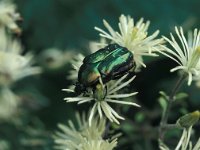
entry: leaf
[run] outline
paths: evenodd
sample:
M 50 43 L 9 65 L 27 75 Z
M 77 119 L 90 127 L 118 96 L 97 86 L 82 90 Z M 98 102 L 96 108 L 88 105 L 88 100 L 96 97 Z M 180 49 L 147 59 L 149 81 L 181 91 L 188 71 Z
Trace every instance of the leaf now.
M 164 91 L 160 91 L 159 93 L 164 99 L 168 100 L 169 98 L 169 97 Z
M 167 106 L 168 105 L 167 100 L 162 97 L 160 97 L 159 100 L 158 100 L 160 105 L 163 110 L 163 114 L 162 115 L 165 113 Z
M 177 95 L 176 93 L 175 100 L 183 100 L 187 98 L 188 96 L 188 94 L 186 93 L 178 93 Z

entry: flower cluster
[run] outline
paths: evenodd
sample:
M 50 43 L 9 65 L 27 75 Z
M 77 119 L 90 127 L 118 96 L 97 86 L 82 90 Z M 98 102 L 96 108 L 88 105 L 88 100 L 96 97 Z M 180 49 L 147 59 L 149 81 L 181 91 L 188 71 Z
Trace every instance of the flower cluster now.
M 186 127 L 183 131 L 182 135 L 178 144 L 176 147 L 176 150 L 180 150 L 178 149 L 185 150 L 199 150 L 200 148 L 200 137 L 199 139 L 195 145 L 193 147 L 192 145 L 192 141 L 191 143 L 190 139 L 192 132 L 192 127 L 192 126 L 188 128 L 190 129 L 186 129 Z
M 119 31 L 114 30 L 107 21 L 103 20 L 104 25 L 108 31 L 107 32 L 97 27 L 94 28 L 100 32 L 101 40 L 98 44 L 90 43 L 91 53 L 92 53 L 109 44 L 115 43 L 123 47 L 125 47 L 132 52 L 136 66 L 135 72 L 140 70 L 141 66 L 146 67 L 145 63 L 143 61 L 143 56 L 158 56 L 157 53 L 161 53 L 179 64 L 175 68 L 171 69 L 171 73 L 181 69 L 184 73 L 184 78 L 187 73 L 188 81 L 189 86 L 193 80 L 200 81 L 200 32 L 196 29 L 188 34 L 188 40 L 186 40 L 182 27 L 179 29 L 175 26 L 175 30 L 178 37 L 179 41 L 176 41 L 174 36 L 171 33 L 171 39 L 165 37 L 156 39 L 159 33 L 158 30 L 149 36 L 148 31 L 150 21 L 144 22 L 143 18 L 136 22 L 129 16 L 120 15 L 119 20 Z M 131 101 L 127 101 L 129 97 L 131 97 L 137 94 L 137 92 L 127 93 L 122 90 L 134 80 L 135 76 L 129 77 L 127 74 L 117 79 L 103 83 L 101 77 L 98 77 L 99 81 L 91 87 L 89 85 L 83 93 L 75 97 L 67 97 L 63 99 L 69 102 L 76 102 L 79 104 L 88 103 L 92 103 L 93 105 L 90 110 L 88 119 L 87 128 L 91 128 L 96 125 L 97 118 L 93 117 L 98 115 L 99 120 L 107 118 L 110 122 L 121 123 L 118 121 L 126 119 L 123 117 L 111 106 L 113 103 L 118 104 L 132 105 L 133 106 L 140 107 L 141 106 Z M 91 139 L 86 137 L 92 137 L 87 134 L 84 140 L 82 138 L 83 133 L 82 130 L 76 130 L 70 122 L 72 131 L 68 127 L 60 125 L 65 134 L 58 133 L 59 137 L 65 137 L 66 140 L 57 137 L 56 142 L 62 145 L 60 149 L 68 148 L 69 144 L 71 147 L 68 149 L 76 149 L 80 150 L 91 149 L 109 149 L 109 145 L 113 149 L 116 145 L 115 140 L 110 143 L 106 141 Z M 196 150 L 200 148 L 200 139 L 197 143 L 193 148 L 191 142 L 189 142 L 192 129 L 192 125 L 189 124 L 197 121 L 194 119 L 187 122 L 188 116 L 187 116 L 182 118 L 178 121 L 182 126 L 184 128 L 182 136 L 175 150 L 183 149 Z M 84 57 L 83 55 L 78 55 L 72 62 L 74 70 L 70 72 L 69 79 L 77 81 L 79 69 L 83 63 Z M 165 150 L 170 149 L 160 141 L 160 149 Z M 70 88 L 68 89 L 63 89 L 63 91 L 70 92 L 76 92 Z M 165 45 L 162 44 L 166 41 L 173 48 L 169 48 Z M 94 136 L 99 137 L 99 134 Z M 122 101 L 119 99 L 125 99 Z
M 196 145 L 193 146 L 191 140 L 190 142 L 190 138 L 192 134 L 192 129 L 193 125 L 197 123 L 199 120 L 200 116 L 200 112 L 198 110 L 193 112 L 192 112 L 185 115 L 179 118 L 176 123 L 177 127 L 183 128 L 182 136 L 181 137 L 175 149 L 176 150 L 199 150 L 200 148 L 200 137 L 199 139 L 196 144 Z M 159 141 L 160 149 L 163 150 L 169 150 L 168 146 L 166 145 L 161 141 Z
M 69 75 L 67 78 L 71 80 L 75 80 L 74 81 L 78 79 L 78 73 L 79 69 L 82 64 L 84 57 L 85 56 L 79 53 L 76 57 L 73 57 L 75 58 L 71 60 L 71 63 L 73 68 L 74 69 L 70 70 Z
M 19 114 L 16 112 L 19 112 L 18 107 L 20 104 L 20 100 L 19 100 L 17 95 L 16 95 L 11 91 L 10 86 L 18 80 L 19 80 L 27 76 L 37 74 L 41 72 L 41 69 L 38 67 L 32 66 L 33 62 L 32 60 L 33 56 L 30 54 L 22 55 L 22 48 L 20 44 L 17 40 L 12 39 L 5 31 L 4 28 L 0 28 L 0 40 L 1 38 L 0 45 L 0 119 L 3 120 L 10 120 L 10 118 L 14 118 L 16 114 Z
M 9 120 L 10 122 L 10 119 L 15 117 L 18 114 L 15 112 L 19 112 L 17 111 L 18 109 L 18 105 L 20 104 L 18 100 L 18 97 L 8 88 L 4 88 L 0 90 L 0 122 L 1 120 L 5 121 Z
M 21 32 L 21 30 L 16 23 L 16 21 L 21 20 L 20 14 L 18 13 L 16 13 L 16 8 L 15 4 L 12 3 L 5 0 L 2 0 L 0 3 L 0 25 L 1 29 L 3 27 L 9 28 L 8 29 L 15 33 L 20 34 Z
M 200 137 L 194 146 L 192 143 L 192 141 L 190 141 L 191 136 L 192 132 L 192 126 L 188 127 L 190 128 L 184 128 L 180 139 L 175 149 L 176 150 L 199 150 L 200 148 Z M 170 148 L 166 145 L 160 141 L 160 150 L 170 150 Z
M 142 17 L 138 22 L 135 23 L 133 19 L 129 16 L 120 15 L 119 19 L 119 25 L 118 23 L 119 28 L 119 32 L 114 30 L 109 24 L 106 20 L 103 20 L 104 25 L 108 31 L 108 32 L 105 31 L 97 27 L 95 27 L 96 30 L 100 32 L 100 36 L 105 38 L 109 40 L 108 44 L 109 43 L 116 43 L 120 45 L 121 46 L 125 47 L 131 51 L 134 55 L 134 60 L 136 63 L 136 69 L 138 69 L 142 66 L 144 67 L 146 66 L 143 61 L 143 56 L 158 56 L 154 53 L 161 50 L 160 45 L 162 45 L 163 41 L 162 39 L 155 39 L 159 33 L 159 30 L 155 31 L 152 35 L 148 35 L 148 29 L 150 22 L 148 21 L 145 23 Z
M 61 124 L 58 125 L 61 131 L 57 131 L 54 136 L 55 142 L 57 144 L 56 149 L 65 150 L 67 149 L 72 150 L 95 150 L 93 149 L 100 150 L 112 150 L 117 144 L 117 139 L 111 140 L 104 140 L 102 137 L 105 131 L 105 119 L 101 119 L 93 118 L 91 127 L 89 126 L 86 115 L 83 112 L 81 117 L 77 112 L 76 117 L 76 119 L 78 124 L 78 128 L 77 129 L 70 119 L 69 123 L 69 126 L 68 126 Z
M 25 55 L 23 55 L 21 54 L 23 49 L 19 42 L 17 40 L 13 40 L 8 34 L 7 35 L 4 29 L 0 29 L 0 39 L 1 37 L 0 46 L 0 86 L 8 86 L 12 84 L 14 82 L 22 78 L 30 75 L 37 74 L 41 72 L 41 69 L 38 67 L 31 66 L 33 63 L 32 59 L 33 57 L 34 56 L 29 53 Z
M 63 50 L 56 48 L 50 48 L 43 50 L 40 54 L 38 58 L 38 60 L 40 64 L 45 70 L 49 71 L 53 71 L 61 69 L 61 68 L 67 64 L 70 59 L 74 56 L 74 52 L 71 50 Z
M 19 111 L 18 109 L 20 104 L 20 100 L 18 96 L 13 93 L 11 89 L 11 85 L 17 81 L 27 76 L 37 74 L 41 72 L 41 71 L 40 67 L 32 66 L 34 62 L 33 61 L 33 55 L 29 53 L 22 55 L 23 51 L 22 52 L 23 49 L 19 41 L 11 37 L 10 32 L 6 32 L 11 30 L 13 32 L 19 34 L 22 32 L 15 22 L 16 21 L 20 19 L 20 15 L 19 14 L 15 12 L 16 7 L 13 3 L 6 1 L 1 1 L 0 4 L 0 59 L 0 119 L 3 120 L 10 120 L 11 118 L 15 118 Z

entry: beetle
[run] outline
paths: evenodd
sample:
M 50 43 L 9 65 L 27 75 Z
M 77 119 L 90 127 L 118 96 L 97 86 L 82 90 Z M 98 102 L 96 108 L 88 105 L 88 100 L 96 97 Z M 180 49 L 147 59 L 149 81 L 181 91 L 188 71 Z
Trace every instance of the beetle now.
M 126 74 L 135 68 L 135 63 L 133 59 L 133 55 L 127 48 L 120 46 L 117 44 L 109 44 L 109 45 L 85 57 L 81 66 L 78 72 L 78 81 L 75 86 L 75 93 L 79 94 L 79 95 L 84 92 L 87 91 L 87 88 L 91 88 L 95 89 L 96 85 L 98 84 L 100 79 L 104 83 L 106 83 L 110 81 L 110 80 L 114 80 L 119 78 Z

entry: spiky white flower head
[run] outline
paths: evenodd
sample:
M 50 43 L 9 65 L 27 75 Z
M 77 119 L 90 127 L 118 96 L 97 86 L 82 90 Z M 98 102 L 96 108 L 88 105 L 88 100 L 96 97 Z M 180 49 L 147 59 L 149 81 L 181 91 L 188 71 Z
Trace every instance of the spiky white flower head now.
M 0 89 L 0 120 L 7 121 L 5 120 L 9 120 L 9 121 L 13 118 L 15 118 L 18 113 L 17 114 L 18 110 L 18 106 L 19 104 L 18 97 L 8 88 L 4 88 Z
M 200 137 L 194 146 L 190 140 L 192 132 L 192 126 L 188 127 L 190 128 L 184 128 L 180 139 L 175 149 L 176 150 L 199 150 L 200 148 Z M 160 144 L 159 146 L 160 150 L 170 150 L 170 148 L 166 145 L 160 141 L 159 144 Z
M 92 123 L 92 119 L 97 111 L 101 119 L 105 115 L 110 121 L 119 124 L 118 118 L 119 119 L 123 120 L 126 118 L 124 118 L 117 113 L 109 104 L 109 103 L 113 103 L 129 105 L 140 107 L 138 104 L 131 102 L 124 101 L 118 100 L 118 99 L 130 97 L 137 94 L 137 92 L 130 93 L 126 94 L 117 94 L 120 90 L 126 86 L 134 80 L 135 76 L 126 81 L 123 80 L 128 76 L 126 75 L 125 75 L 116 81 L 105 85 L 100 81 L 101 84 L 97 84 L 95 92 L 89 90 L 85 95 L 83 94 L 77 97 L 68 97 L 63 100 L 66 100 L 68 102 L 78 102 L 78 104 L 80 104 L 93 101 L 95 103 L 94 104 L 91 110 L 89 118 L 89 122 L 90 126 Z M 63 91 L 71 92 L 75 92 L 73 90 L 69 89 L 63 89 Z
M 77 57 L 73 57 L 75 58 L 71 60 L 72 67 L 73 67 L 71 71 L 70 69 L 69 76 L 67 78 L 72 80 L 75 81 L 78 79 L 78 73 L 79 69 L 83 62 L 84 56 L 85 55 L 83 55 L 80 53 L 75 56 Z
M 5 0 L 4 0 L 0 2 L 0 27 L 5 27 L 9 29 L 13 32 L 19 34 L 21 33 L 21 30 L 16 23 L 16 21 L 21 20 L 21 18 L 19 14 L 20 13 L 16 13 L 16 5 L 12 3 Z
M 112 150 L 116 147 L 117 143 L 117 139 L 115 139 L 110 142 L 107 140 L 97 140 L 85 141 L 81 147 L 76 150 Z
M 188 85 L 191 85 L 192 79 L 200 75 L 200 31 L 196 29 L 194 30 L 193 34 L 190 32 L 189 31 L 188 38 L 186 41 L 182 27 L 179 28 L 175 27 L 175 31 L 178 37 L 179 41 L 177 42 L 172 34 L 170 34 L 171 36 L 171 41 L 169 38 L 165 37 L 163 38 L 171 45 L 172 49 L 169 48 L 165 46 L 161 46 L 163 47 L 165 51 L 159 51 L 163 54 L 176 62 L 178 65 L 174 68 L 169 71 L 173 72 L 179 70 L 184 72 L 188 74 Z M 177 43 L 181 42 L 180 43 L 180 44 Z
M 27 76 L 40 73 L 41 71 L 42 70 L 38 67 L 35 67 L 31 66 L 33 62 L 32 59 L 33 56 L 31 54 L 21 55 L 22 51 L 22 48 L 20 44 L 17 40 L 13 40 L 10 36 L 6 34 L 4 29 L 0 29 L 0 73 L 0 86 L 8 86 L 15 81 Z
M 184 129 L 182 135 L 178 144 L 179 145 L 177 145 L 175 150 L 179 150 L 179 149 L 183 150 L 187 150 L 187 149 L 189 142 L 191 134 L 192 128 L 192 126 L 190 126 L 189 129 Z
M 175 149 L 176 150 L 199 150 L 200 148 L 200 137 L 199 139 L 195 145 L 193 147 L 192 141 L 191 143 L 190 138 L 192 134 L 192 129 L 193 125 L 197 123 L 200 117 L 200 113 L 197 109 L 197 111 L 192 112 L 185 115 L 181 117 L 177 120 L 176 125 L 181 128 L 183 128 L 182 136 L 181 137 Z M 166 145 L 161 141 L 159 141 L 159 145 L 161 150 L 170 150 L 167 145 Z
M 0 149 L 3 150 L 9 150 L 10 148 L 10 146 L 9 141 L 2 139 L 0 139 Z
M 196 82 L 196 85 L 199 89 L 200 87 L 200 76 L 199 76 L 193 80 L 197 81 Z
M 105 119 L 98 119 L 95 117 L 93 118 L 91 127 L 89 124 L 86 115 L 83 113 L 81 117 L 77 112 L 76 117 L 76 118 L 78 125 L 77 129 L 71 120 L 68 121 L 69 126 L 63 125 L 64 124 L 59 124 L 58 126 L 61 131 L 57 131 L 55 135 L 54 134 L 55 143 L 57 144 L 56 148 L 62 150 L 95 150 L 93 149 L 102 150 L 112 150 L 117 144 L 116 140 L 114 140 L 110 142 L 107 140 L 103 140 L 102 136 L 105 130 Z
M 39 61 L 42 67 L 43 67 L 48 70 L 54 70 L 59 69 L 65 65 L 65 64 L 69 63 L 72 57 L 74 56 L 74 52 L 71 50 L 63 50 L 56 48 L 49 48 L 45 50 L 40 54 L 39 59 Z
M 92 54 L 93 53 L 99 50 L 100 49 L 105 47 L 106 45 L 107 47 L 107 42 L 105 38 L 100 38 L 100 40 L 98 41 L 90 41 L 89 44 L 89 50 Z
M 150 22 L 148 21 L 145 23 L 142 17 L 138 22 L 135 23 L 133 18 L 129 16 L 125 16 L 122 14 L 119 18 L 119 22 L 118 24 L 119 28 L 119 32 L 114 30 L 106 20 L 103 20 L 104 25 L 108 31 L 108 32 L 105 31 L 97 27 L 95 27 L 96 30 L 100 32 L 100 36 L 110 40 L 111 43 L 116 43 L 128 49 L 133 53 L 135 62 L 136 62 L 136 69 L 141 67 L 141 65 L 145 67 L 146 66 L 143 61 L 143 56 L 158 56 L 153 52 L 161 51 L 160 46 L 163 42 L 163 40 L 161 39 L 155 39 L 159 33 L 159 30 L 155 31 L 152 35 L 148 35 L 148 29 Z
M 200 148 L 200 137 L 198 140 L 194 146 L 193 146 L 191 141 L 190 140 L 192 132 L 192 126 L 190 126 L 190 127 L 186 129 L 185 127 L 183 130 L 182 135 L 175 149 L 176 150 L 199 150 Z

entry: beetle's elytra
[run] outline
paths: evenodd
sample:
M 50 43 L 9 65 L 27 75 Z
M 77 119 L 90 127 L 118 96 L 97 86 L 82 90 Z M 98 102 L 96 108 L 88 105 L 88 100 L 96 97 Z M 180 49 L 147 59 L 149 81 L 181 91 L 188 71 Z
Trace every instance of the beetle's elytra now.
M 79 94 L 83 92 L 89 87 L 90 87 L 94 88 L 97 83 L 99 83 L 99 79 L 100 77 L 104 84 L 105 83 L 111 80 L 117 79 L 117 78 L 121 77 L 127 73 L 136 66 L 133 59 L 133 55 L 127 48 L 120 46 L 117 44 L 111 44 L 101 49 L 92 54 L 89 55 L 84 58 L 83 63 L 80 68 L 78 74 L 78 81 L 75 88 L 75 92 Z

